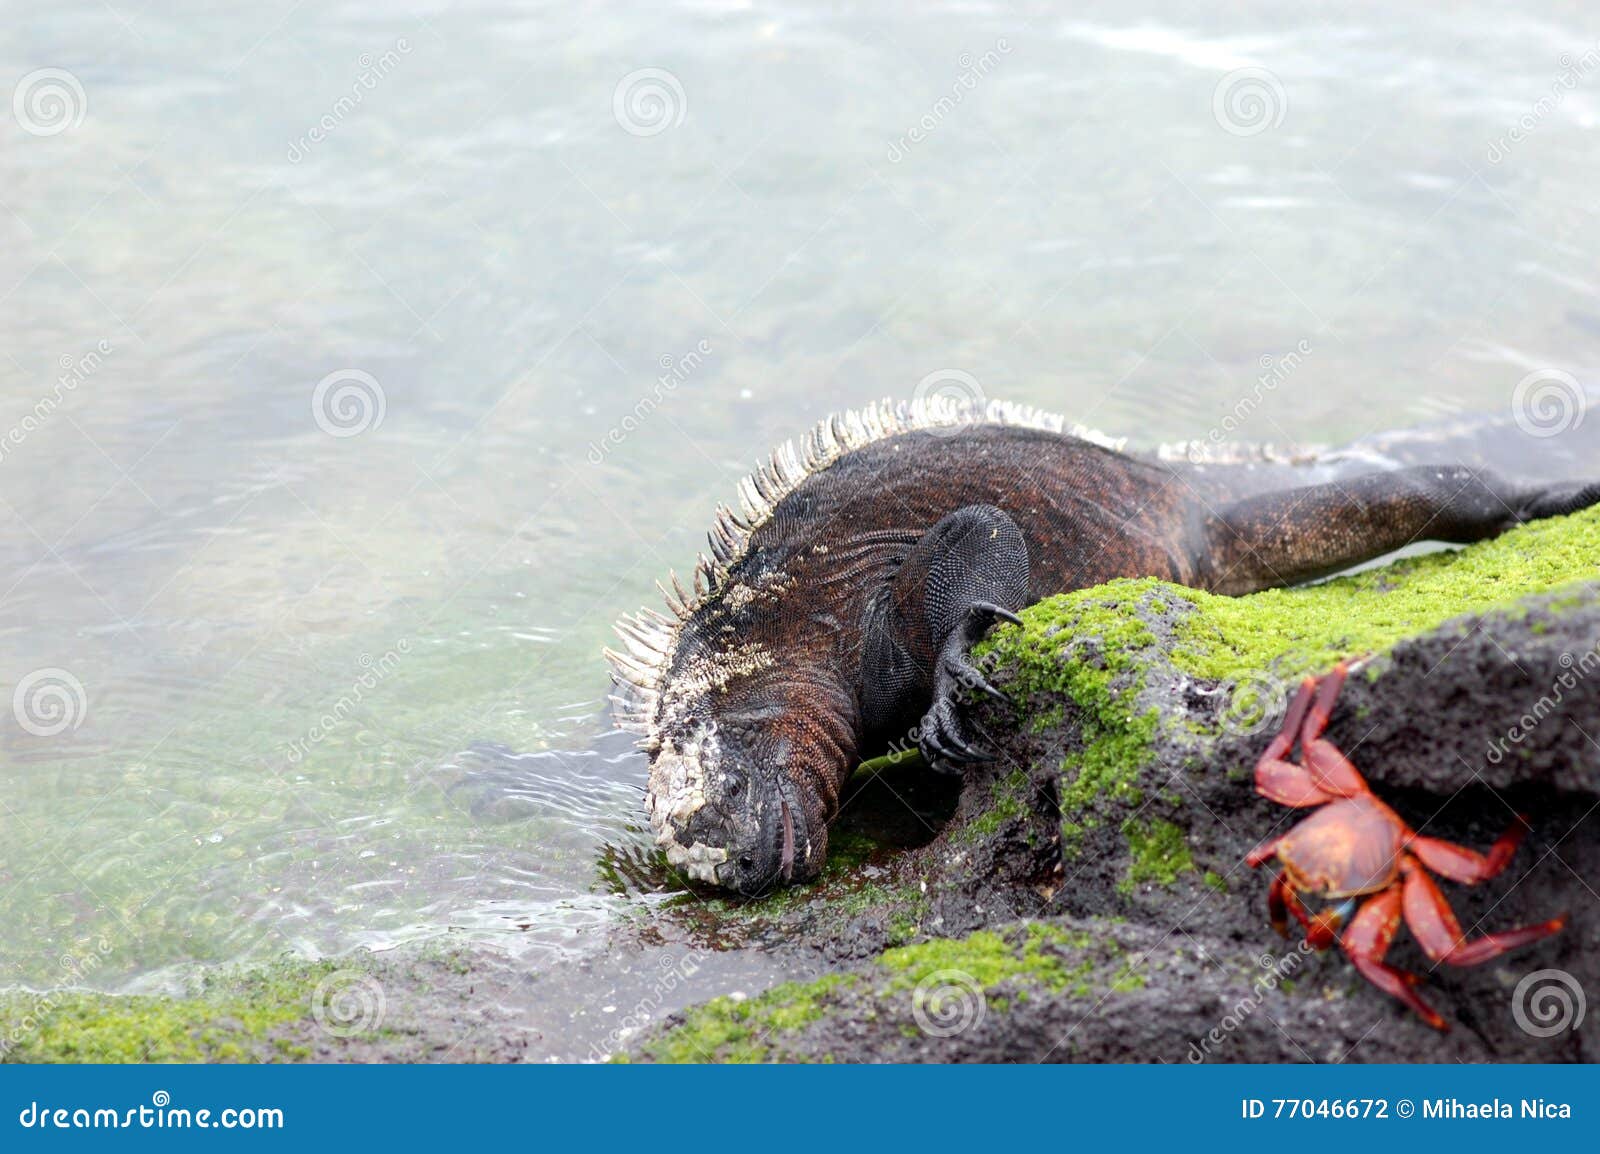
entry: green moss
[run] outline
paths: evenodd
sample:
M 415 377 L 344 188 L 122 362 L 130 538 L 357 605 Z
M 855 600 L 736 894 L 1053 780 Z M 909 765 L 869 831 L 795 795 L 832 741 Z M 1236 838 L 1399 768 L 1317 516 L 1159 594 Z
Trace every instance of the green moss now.
M 1206 870 L 1203 876 L 1204 884 L 1217 893 L 1224 894 L 1229 893 L 1229 887 L 1225 877 L 1213 870 Z
M 648 1040 L 640 1047 L 640 1055 L 659 1062 L 760 1062 L 793 1055 L 777 1044 L 838 1007 L 841 995 L 863 982 L 870 983 L 870 1003 L 909 1017 L 920 999 L 934 996 L 937 990 L 966 987 L 982 990 L 989 1012 L 1004 1013 L 1013 1005 L 1044 994 L 1085 998 L 1144 988 L 1145 978 L 1127 967 L 1120 945 L 1110 938 L 1042 923 L 1002 931 L 980 931 L 960 939 L 940 939 L 884 951 L 868 975 L 831 974 L 811 982 L 782 984 L 752 999 L 718 998 L 687 1011 L 682 1024 Z M 907 1037 L 922 1036 L 908 1021 L 896 1028 Z
M 318 982 L 339 967 L 334 962 L 286 963 L 245 973 L 223 972 L 207 976 L 193 997 L 119 996 L 83 992 L 11 993 L 0 996 L 0 1037 L 14 1042 L 5 1054 L 5 1061 L 39 1063 L 249 1062 L 306 1059 L 310 1053 L 284 1034 L 287 1028 L 311 1019 L 313 998 Z
M 720 997 L 688 1011 L 683 1025 L 648 1040 L 640 1049 L 640 1055 L 663 1063 L 750 1063 L 770 1060 L 773 1041 L 820 1018 L 834 996 L 858 981 L 853 975 L 831 974 L 807 983 L 791 982 L 776 987 L 751 1000 Z
M 1139 804 L 1135 779 L 1156 734 L 1157 718 L 1153 711 L 1135 712 L 1132 704 L 1143 684 L 1143 672 L 1136 662 L 1137 655 L 1157 641 L 1138 613 L 1142 598 L 1145 613 L 1162 614 L 1168 606 L 1149 595 L 1157 582 L 1119 582 L 1052 598 L 1024 611 L 1025 629 L 1000 629 L 979 652 L 980 659 L 994 661 L 1014 669 L 1013 692 L 1038 702 L 1068 698 L 1077 706 L 1081 745 L 1066 760 L 1058 790 L 1064 849 L 1069 851 L 1082 831 L 1085 811 L 1100 799 Z
M 1018 769 L 992 783 L 988 802 L 982 813 L 962 830 L 961 840 L 971 842 L 992 836 L 1008 821 L 1025 819 L 1031 811 L 1033 787 L 1026 770 Z
M 1162 885 L 1171 885 L 1182 873 L 1196 870 L 1183 830 L 1175 824 L 1158 819 L 1142 823 L 1129 821 L 1124 827 L 1130 852 L 1128 872 L 1118 887 L 1123 893 L 1132 893 L 1140 884 L 1151 882 Z
M 1224 682 L 1272 668 L 1285 677 L 1324 670 L 1343 657 L 1381 652 L 1402 640 L 1431 630 L 1453 618 L 1507 608 L 1516 600 L 1595 578 L 1595 557 L 1600 554 L 1600 508 L 1527 524 L 1492 540 L 1457 551 L 1434 553 L 1308 587 L 1272 590 L 1239 598 L 1220 597 L 1190 590 L 1171 590 L 1200 610 L 1178 622 L 1179 645 L 1171 655 L 1175 665 L 1196 676 Z
M 1114 964 L 1120 971 L 1107 983 L 1110 989 L 1120 991 L 1142 988 L 1145 978 L 1121 965 L 1121 950 L 1115 941 L 1044 923 L 1032 923 L 1021 931 L 979 931 L 961 939 L 941 939 L 883 952 L 877 965 L 891 976 L 880 993 L 890 996 L 938 982 L 947 982 L 955 975 L 986 992 L 990 1009 L 1001 1009 L 1010 999 L 992 996 L 997 987 L 1015 988 L 1014 1000 L 1026 1001 L 1030 990 L 1086 996 L 1094 991 L 1092 976 Z

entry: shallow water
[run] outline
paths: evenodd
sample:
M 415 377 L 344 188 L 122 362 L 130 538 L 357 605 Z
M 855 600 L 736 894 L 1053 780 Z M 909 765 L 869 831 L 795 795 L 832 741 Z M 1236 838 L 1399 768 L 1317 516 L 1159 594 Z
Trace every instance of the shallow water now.
M 759 453 L 835 408 L 930 388 L 1028 401 L 1143 441 L 1191 438 L 1334 441 L 1471 408 L 1504 411 L 1527 374 L 1600 365 L 1600 308 L 1593 266 L 1600 50 L 1579 5 L 1449 4 L 1422 13 L 1360 3 L 1298 12 L 1244 3 L 1204 16 L 1186 5 L 922 6 L 917 16 L 737 3 L 620 6 L 594 14 L 523 2 L 362 6 L 11 4 L 0 26 L 0 78 L 17 99 L 0 108 L 0 687 L 0 966 L 0 984 L 49 982 L 62 959 L 95 949 L 97 985 L 159 982 L 172 966 L 455 935 L 536 960 L 579 948 L 632 901 L 595 863 L 602 844 L 636 848 L 642 763 L 606 720 L 601 648 L 617 613 L 654 600 L 653 578 L 691 563 L 715 507 Z

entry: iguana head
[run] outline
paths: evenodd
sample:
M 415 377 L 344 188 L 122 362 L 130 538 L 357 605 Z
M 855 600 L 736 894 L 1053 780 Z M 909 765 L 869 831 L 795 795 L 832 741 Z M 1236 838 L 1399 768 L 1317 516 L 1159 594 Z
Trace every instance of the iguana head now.
M 720 506 L 710 538 L 712 557 L 701 556 L 689 590 L 674 575 L 663 589 L 670 615 L 647 610 L 617 623 L 624 650 L 610 651 L 618 722 L 642 735 L 640 745 L 651 757 L 646 805 L 652 826 L 670 861 L 695 878 L 750 894 L 816 876 L 826 859 L 828 821 L 837 813 L 839 790 L 855 764 L 858 718 L 856 697 L 836 672 L 837 626 L 819 606 L 811 546 L 786 549 L 770 536 L 779 503 L 842 454 L 896 427 L 893 410 L 873 411 L 870 430 L 861 415 L 831 419 L 814 429 L 799 447 L 787 445 L 740 485 L 740 513 Z
M 827 825 L 836 807 L 839 784 L 851 768 L 849 714 L 842 693 L 829 687 L 830 674 L 788 659 L 781 665 L 767 644 L 727 626 L 727 607 L 704 606 L 679 623 L 645 620 L 670 634 L 640 635 L 637 619 L 619 629 L 625 641 L 633 639 L 634 658 L 613 654 L 620 689 L 619 710 L 626 720 L 643 716 L 644 747 L 651 757 L 645 808 L 669 861 L 694 878 L 752 895 L 816 876 L 826 859 Z M 655 669 L 644 668 L 652 644 L 671 645 Z

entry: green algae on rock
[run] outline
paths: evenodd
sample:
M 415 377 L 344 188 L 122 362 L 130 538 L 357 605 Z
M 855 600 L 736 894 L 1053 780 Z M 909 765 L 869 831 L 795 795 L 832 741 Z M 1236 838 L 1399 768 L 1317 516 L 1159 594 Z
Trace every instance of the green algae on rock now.
M 339 969 L 334 962 L 282 963 L 258 970 L 207 974 L 191 997 L 152 995 L 115 996 L 84 991 L 16 992 L 0 995 L 0 1053 L 7 1062 L 50 1063 L 186 1063 L 261 1062 L 305 1060 L 311 1052 L 299 1039 L 289 1037 L 288 1028 L 311 1019 L 318 984 Z
M 1146 979 L 1125 957 L 1115 936 L 1045 923 L 1032 923 L 889 949 L 860 969 L 828 974 L 810 982 L 787 982 L 753 998 L 720 997 L 678 1015 L 638 1047 L 637 1058 L 665 1063 L 799 1061 L 828 1061 L 830 1056 L 807 1050 L 801 1038 L 807 1028 L 843 1011 L 854 1015 L 871 1004 L 873 1017 L 898 1023 L 895 1029 L 918 1033 L 912 1023 L 938 1022 L 954 1008 L 971 1013 L 980 1002 L 984 1012 L 1000 1013 L 1028 999 L 1062 995 L 1090 999 L 1142 989 Z

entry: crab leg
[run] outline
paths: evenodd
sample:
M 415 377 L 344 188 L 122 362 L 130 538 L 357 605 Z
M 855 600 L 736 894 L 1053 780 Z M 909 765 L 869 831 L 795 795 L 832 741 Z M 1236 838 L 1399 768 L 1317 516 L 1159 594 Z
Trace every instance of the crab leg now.
M 1565 914 L 1541 923 L 1488 934 L 1467 941 L 1458 920 L 1434 881 L 1415 859 L 1402 859 L 1403 887 L 1403 910 L 1406 923 L 1430 960 L 1457 966 L 1471 966 L 1488 961 L 1510 950 L 1560 932 L 1568 922 Z
M 1251 868 L 1256 868 L 1276 855 L 1281 838 L 1275 838 L 1261 844 L 1247 854 L 1244 862 Z
M 1255 776 L 1256 791 L 1261 795 L 1282 805 L 1293 808 L 1305 808 L 1320 805 L 1335 800 L 1335 795 L 1323 790 L 1304 767 L 1285 760 L 1263 760 L 1256 765 Z
M 1262 754 L 1259 761 L 1264 762 L 1281 759 L 1290 753 L 1301 730 L 1303 720 L 1311 703 L 1317 684 L 1314 678 L 1307 676 L 1301 683 L 1287 710 L 1283 726 Z
M 1292 808 L 1304 808 L 1324 804 L 1340 796 L 1349 796 L 1348 781 L 1353 776 L 1357 793 L 1366 787 L 1358 774 L 1329 743 L 1319 741 L 1343 677 L 1338 670 L 1324 680 L 1320 691 L 1316 679 L 1306 677 L 1291 702 L 1282 728 L 1264 751 L 1255 768 L 1256 792 L 1269 799 Z M 1302 742 L 1304 766 L 1286 759 L 1298 736 Z M 1313 745 L 1320 747 L 1316 765 L 1312 761 Z
M 1339 797 L 1350 797 L 1369 792 L 1367 784 L 1359 772 L 1337 747 L 1321 738 L 1331 719 L 1334 704 L 1347 677 L 1347 666 L 1342 661 L 1320 682 L 1315 698 L 1304 720 L 1301 736 L 1302 759 L 1318 789 Z
M 1287 937 L 1287 915 L 1291 912 L 1309 935 L 1312 925 L 1311 918 L 1297 894 L 1289 883 L 1287 871 L 1281 871 L 1274 879 L 1269 888 L 1268 899 L 1270 924 L 1281 937 Z
M 1453 881 L 1468 885 L 1480 883 L 1498 875 L 1508 866 L 1528 829 L 1526 815 L 1518 814 L 1513 822 L 1485 855 L 1448 841 L 1418 835 L 1412 838 L 1408 848 L 1431 870 Z
M 1384 960 L 1400 923 L 1402 914 L 1401 888 L 1392 886 L 1375 895 L 1362 905 L 1341 939 L 1341 945 L 1355 967 L 1373 985 L 1404 1003 L 1433 1028 L 1443 1031 L 1450 1029 L 1445 1019 L 1423 1001 L 1413 988 L 1422 980 L 1418 976 L 1387 965 Z

